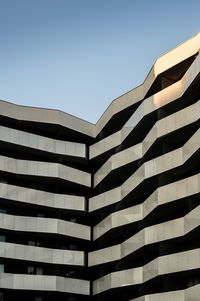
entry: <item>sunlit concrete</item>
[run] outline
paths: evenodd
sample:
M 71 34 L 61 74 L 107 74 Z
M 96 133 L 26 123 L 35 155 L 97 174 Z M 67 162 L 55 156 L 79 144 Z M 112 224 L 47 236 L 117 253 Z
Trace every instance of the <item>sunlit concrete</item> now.
M 86 147 L 84 144 L 53 139 L 39 135 L 36 135 L 31 133 L 13 129 L 11 128 L 0 126 L 0 141 L 14 144 L 34 149 L 51 153 L 56 154 L 60 154 L 68 156 L 73 156 L 85 158 L 86 154 Z
M 0 171 L 23 175 L 32 176 L 50 177 L 54 178 L 58 178 L 76 183 L 82 185 L 90 187 L 91 185 L 91 175 L 88 173 L 74 168 L 57 163 L 48 162 L 34 161 L 25 160 L 10 158 L 11 157 L 0 156 Z
M 35 246 L 25 245 L 13 243 L 4 242 L 0 242 L 0 257 L 5 259 L 20 260 L 24 260 L 34 262 L 46 263 L 53 264 L 79 266 L 84 266 L 84 252 L 82 251 L 70 250 L 54 249 L 46 248 Z
M 165 135 L 175 131 L 198 120 L 200 115 L 200 100 L 198 102 L 182 110 L 168 116 L 156 122 L 142 142 L 124 150 L 111 156 L 94 175 L 94 184 L 95 186 L 101 182 L 110 172 L 118 168 L 127 164 L 135 161 L 142 158 L 156 140 L 161 137 Z
M 90 290 L 89 289 L 89 281 L 85 280 L 71 278 L 67 278 L 55 276 L 41 275 L 14 274 L 6 273 L 0 273 L 0 287 L 3 289 L 28 290 L 41 291 L 63 292 L 79 294 L 84 295 L 89 295 Z
M 145 246 L 151 244 L 160 242 L 166 240 L 175 238 L 182 237 L 199 226 L 200 224 L 200 206 L 197 207 L 183 217 L 158 224 L 145 228 L 121 243 L 113 246 L 95 251 L 89 253 L 88 261 L 90 266 L 107 263 L 113 261 L 119 260 Z
M 172 273 L 175 273 L 188 270 L 196 269 L 200 269 L 200 249 L 193 249 L 195 250 L 186 251 L 159 257 L 150 262 L 142 267 L 140 267 L 119 271 L 108 274 L 98 279 L 93 282 L 93 291 L 94 295 L 98 294 L 105 291 L 115 288 L 125 287 L 132 285 L 140 284 L 159 276 Z
M 142 119 L 143 117 L 164 106 L 181 97 L 185 92 L 197 76 L 199 72 L 200 58 L 199 54 L 185 74 L 182 79 L 168 87 L 149 97 L 144 100 L 133 114 L 125 124 L 120 131 L 117 132 L 118 141 L 117 145 L 116 133 L 113 134 L 105 138 L 94 144 L 90 148 L 90 159 L 91 159 L 118 145 L 120 145 L 123 141 L 131 132 Z M 110 141 L 110 149 L 107 141 L 111 140 Z
M 200 48 L 200 33 L 197 34 L 189 40 L 168 52 L 157 59 L 147 76 L 143 84 L 119 97 L 114 100 L 113 101 L 100 118 L 95 125 L 79 118 L 61 111 L 42 108 L 29 107 L 17 105 L 4 101 L 0 101 L 0 109 L 1 115 L 19 120 L 47 123 L 53 124 L 57 124 L 92 137 L 96 137 L 103 128 L 112 117 L 119 112 L 124 109 L 143 99 L 152 84 L 159 74 L 198 52 Z
M 27 188 L 3 183 L 0 183 L 0 198 L 6 199 L 10 201 L 30 204 L 38 206 L 57 208 L 67 210 L 72 210 L 85 211 L 85 197 L 71 195 L 61 194 L 57 194 L 44 191 Z
M 182 180 L 160 187 L 156 190 L 142 203 L 110 214 L 93 228 L 93 239 L 95 240 L 97 239 L 107 232 L 115 228 L 129 224 L 138 221 L 142 220 L 150 213 L 156 208 L 161 205 L 176 201 L 177 200 L 182 198 L 191 196 L 200 193 L 200 173 L 191 177 L 186 178 Z
M 146 179 L 182 165 L 199 149 L 200 135 L 200 128 L 193 135 L 183 146 L 178 149 L 172 151 L 160 156 L 156 157 L 156 158 L 146 162 L 140 167 L 120 186 L 111 190 L 107 191 L 106 192 L 93 197 L 89 199 L 89 210 L 92 211 L 108 206 L 121 200 L 132 191 L 140 184 Z
M 0 143 L 2 147 L 0 159 L 0 259 L 0 287 L 5 299 L 15 299 L 16 290 L 21 291 L 25 298 L 33 293 L 37 300 L 46 299 L 50 292 L 54 292 L 56 300 L 60 295 L 55 292 L 74 294 L 70 296 L 66 294 L 60 298 L 80 299 L 97 295 L 98 300 L 118 299 L 117 292 L 127 292 L 130 287 L 139 284 L 133 294 L 141 297 L 136 301 L 199 301 L 199 286 L 195 286 L 200 280 L 196 272 L 200 267 L 200 251 L 198 241 L 200 218 L 200 207 L 198 203 L 200 188 L 199 159 L 200 131 L 197 127 L 200 114 L 200 104 L 198 90 L 200 63 L 200 34 L 157 59 L 142 85 L 115 99 L 97 122 L 93 124 L 61 111 L 27 107 L 0 101 Z M 162 290 L 156 288 L 157 280 L 163 281 L 163 290 L 180 289 L 180 274 L 175 274 L 174 283 L 168 281 L 170 274 L 185 272 L 183 287 L 186 290 L 151 294 Z M 118 173 L 127 171 L 127 175 L 122 178 L 117 179 Z M 137 253 L 138 259 L 131 265 L 131 260 Z M 120 300 L 127 297 L 119 295 Z M 151 281 L 147 286 L 142 284 Z M 171 141 L 177 139 L 177 144 Z
M 56 234 L 75 237 L 87 240 L 90 240 L 90 227 L 88 226 L 72 222 L 61 220 L 51 218 L 41 217 L 19 216 L 0 213 L 0 229 L 10 230 L 15 231 L 29 232 L 38 233 L 47 233 Z

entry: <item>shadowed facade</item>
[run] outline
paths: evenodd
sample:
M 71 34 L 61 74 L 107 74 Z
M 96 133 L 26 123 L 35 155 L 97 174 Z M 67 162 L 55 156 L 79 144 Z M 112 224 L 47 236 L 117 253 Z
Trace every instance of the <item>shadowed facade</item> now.
M 22 300 L 37 301 L 74 301 L 83 300 L 106 301 L 110 300 L 125 301 L 198 301 L 200 293 L 200 154 L 199 150 L 200 144 L 200 33 L 189 40 L 157 59 L 143 84 L 114 100 L 95 125 L 61 111 L 15 105 L 4 101 L 0 101 L 0 292 L 0 301 Z

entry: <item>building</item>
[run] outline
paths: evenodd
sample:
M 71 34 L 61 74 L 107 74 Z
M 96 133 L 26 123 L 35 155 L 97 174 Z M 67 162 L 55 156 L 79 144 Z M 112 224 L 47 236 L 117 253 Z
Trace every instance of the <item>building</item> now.
M 200 289 L 200 156 L 199 148 L 200 142 L 199 117 L 200 113 L 200 33 L 194 37 L 166 54 L 158 58 L 142 85 L 115 99 L 95 125 L 60 111 L 20 106 L 0 100 L 0 274 L 0 283 L 1 301 L 17 300 L 42 301 L 50 300 L 69 301 L 85 300 L 162 301 L 199 301 Z

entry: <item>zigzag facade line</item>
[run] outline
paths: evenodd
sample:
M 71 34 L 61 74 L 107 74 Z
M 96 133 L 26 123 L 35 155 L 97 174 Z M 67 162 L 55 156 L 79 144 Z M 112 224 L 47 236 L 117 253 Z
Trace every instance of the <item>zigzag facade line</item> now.
M 191 39 L 157 59 L 143 84 L 114 100 L 95 125 L 61 111 L 21 106 L 0 100 L 0 300 L 5 301 L 19 300 L 24 301 L 67 301 L 111 301 L 164 301 L 168 300 L 183 301 L 199 300 L 200 266 L 200 163 L 200 90 L 200 33 Z

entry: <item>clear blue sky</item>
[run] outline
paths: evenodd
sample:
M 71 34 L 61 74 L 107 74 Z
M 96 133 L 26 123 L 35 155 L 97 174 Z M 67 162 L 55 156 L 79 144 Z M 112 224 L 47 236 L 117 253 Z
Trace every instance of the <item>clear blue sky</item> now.
M 10 101 L 19 104 L 59 109 L 95 123 L 113 99 L 142 83 L 157 57 L 196 34 L 200 29 L 200 1 L 170 0 L 164 1 L 150 0 L 18 0 L 0 0 L 0 99 Z

